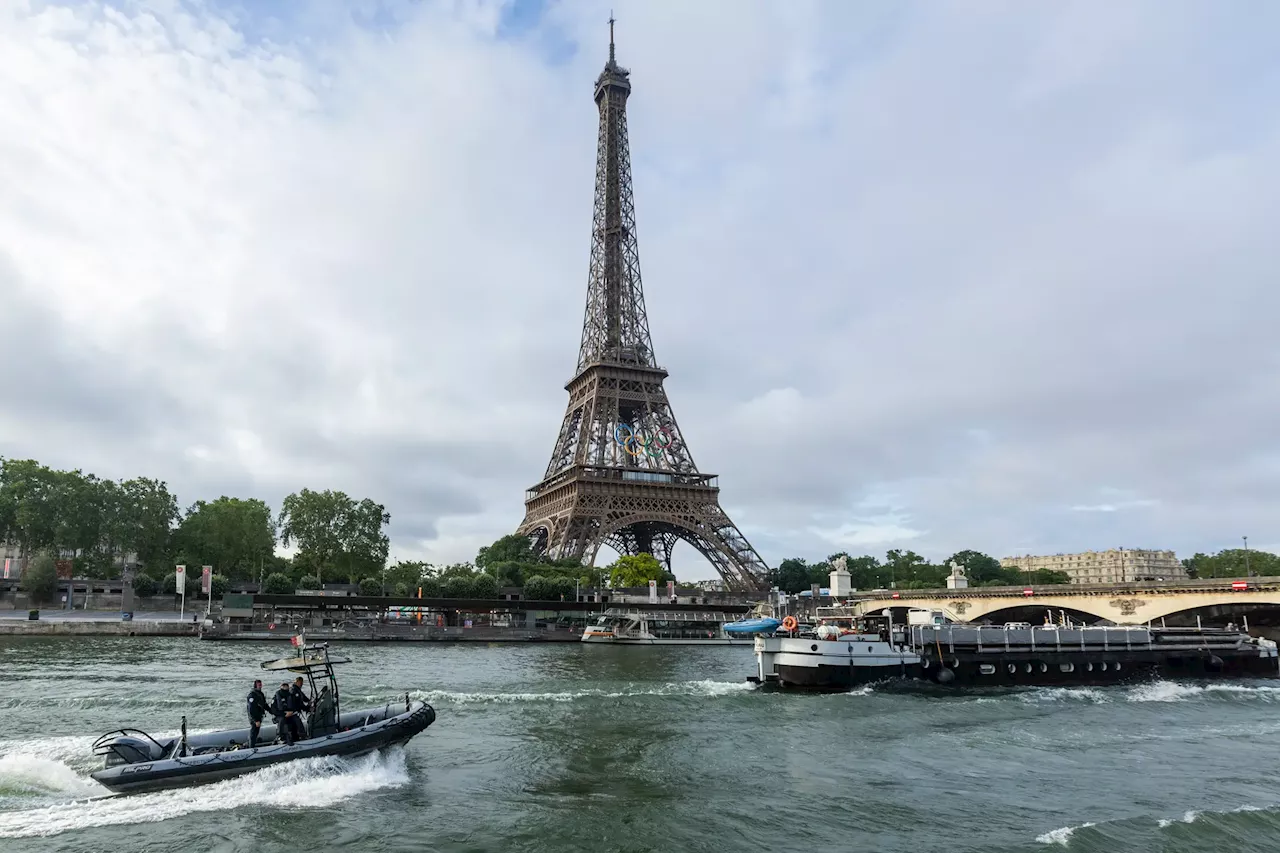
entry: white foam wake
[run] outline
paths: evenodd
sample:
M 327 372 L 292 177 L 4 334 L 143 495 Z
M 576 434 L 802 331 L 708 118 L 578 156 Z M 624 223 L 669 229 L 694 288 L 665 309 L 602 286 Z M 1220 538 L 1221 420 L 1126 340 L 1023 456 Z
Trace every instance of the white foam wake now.
M 1094 826 L 1095 824 L 1091 822 L 1087 822 L 1075 827 L 1062 827 L 1037 836 L 1036 840 L 1043 844 L 1056 844 L 1065 846 L 1069 843 L 1070 839 L 1076 830 Z
M 411 691 L 410 697 L 432 703 L 473 704 L 498 704 L 532 702 L 572 702 L 580 699 L 597 698 L 621 698 L 639 696 L 682 696 L 715 698 L 750 692 L 757 689 L 757 685 L 744 681 L 725 682 L 710 680 L 662 684 L 651 688 L 610 691 L 595 689 L 555 692 L 465 692 L 434 690 L 423 690 Z M 382 697 L 369 697 L 370 701 Z
M 318 758 L 304 759 L 264 769 L 253 774 L 192 789 L 59 802 L 52 805 L 0 814 L 0 838 L 48 836 L 85 828 L 161 821 L 192 813 L 220 811 L 244 806 L 288 808 L 326 807 L 364 792 L 406 784 L 408 777 L 403 749 L 394 749 L 386 753 L 374 753 L 358 759 Z M 69 768 L 58 769 L 46 763 L 37 773 L 40 782 L 56 786 L 60 792 L 93 796 L 107 789 L 77 775 Z M 5 784 L 5 777 L 0 774 L 0 785 Z M 31 758 L 23 755 L 18 762 Z

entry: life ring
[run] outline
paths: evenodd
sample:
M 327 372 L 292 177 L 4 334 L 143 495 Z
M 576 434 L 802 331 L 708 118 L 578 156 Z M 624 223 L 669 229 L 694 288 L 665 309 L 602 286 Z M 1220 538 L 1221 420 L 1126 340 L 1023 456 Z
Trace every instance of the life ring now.
M 799 626 L 795 616 L 787 615 L 782 622 L 782 628 L 787 631 L 793 631 Z

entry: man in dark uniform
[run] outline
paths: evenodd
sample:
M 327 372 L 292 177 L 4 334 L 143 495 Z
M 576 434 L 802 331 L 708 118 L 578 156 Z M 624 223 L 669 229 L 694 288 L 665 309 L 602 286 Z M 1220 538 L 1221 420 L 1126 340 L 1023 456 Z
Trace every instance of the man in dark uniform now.
M 311 710 L 311 703 L 309 698 L 303 691 L 304 678 L 297 676 L 290 692 L 290 706 L 294 713 L 295 739 L 306 739 L 305 729 L 301 715 L 302 712 Z
M 292 708 L 292 699 L 290 693 L 289 682 L 282 682 L 272 699 L 271 709 L 275 718 L 278 732 L 287 745 L 292 745 L 295 739 L 295 714 Z
M 269 709 L 265 695 L 262 690 L 262 680 L 254 680 L 252 689 L 247 695 L 246 699 L 248 716 L 250 724 L 249 743 L 250 748 L 256 747 L 263 718 Z

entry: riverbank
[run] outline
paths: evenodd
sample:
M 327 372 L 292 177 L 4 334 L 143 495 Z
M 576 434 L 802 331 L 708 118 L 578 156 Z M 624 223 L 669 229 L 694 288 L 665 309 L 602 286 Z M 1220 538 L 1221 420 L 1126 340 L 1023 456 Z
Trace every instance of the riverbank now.
M 445 642 L 518 643 L 579 642 L 582 633 L 561 628 L 498 627 L 480 626 L 472 627 L 377 623 L 298 627 L 285 624 L 237 624 L 219 623 L 202 628 L 201 639 L 225 641 L 242 640 L 291 640 L 301 629 L 310 642 Z
M 44 618 L 34 621 L 9 618 L 0 620 L 0 636 L 90 636 L 197 637 L 199 627 L 195 622 L 174 619 L 121 621 L 117 614 L 116 619 L 68 618 Z

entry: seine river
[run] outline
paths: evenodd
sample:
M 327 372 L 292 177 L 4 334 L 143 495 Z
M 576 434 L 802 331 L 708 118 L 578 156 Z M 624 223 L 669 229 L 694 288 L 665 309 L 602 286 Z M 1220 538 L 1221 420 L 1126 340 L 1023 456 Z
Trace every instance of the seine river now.
M 750 649 L 610 648 L 558 645 L 352 644 L 342 682 L 346 706 L 389 701 L 406 689 L 436 706 L 438 722 L 403 749 L 354 761 L 302 762 L 207 787 L 105 799 L 86 775 L 94 767 L 88 746 L 97 733 L 126 724 L 171 733 L 185 712 L 192 730 L 240 725 L 242 698 L 262 661 L 288 652 L 285 644 L 203 643 L 189 639 L 5 639 L 0 647 L 0 851 L 289 851 L 646 851 L 1125 851 L 1280 851 L 1280 684 L 1248 683 L 1208 686 L 1160 682 L 1112 689 L 1047 689 L 956 696 L 915 689 L 869 689 L 827 696 L 767 695 L 743 683 L 754 662 Z

